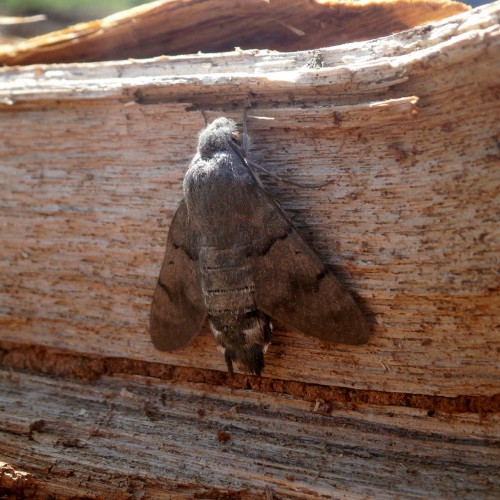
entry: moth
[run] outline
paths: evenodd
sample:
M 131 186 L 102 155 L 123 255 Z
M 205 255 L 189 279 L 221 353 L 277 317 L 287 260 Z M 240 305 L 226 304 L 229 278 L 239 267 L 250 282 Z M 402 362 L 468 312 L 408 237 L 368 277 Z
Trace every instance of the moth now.
M 153 299 L 150 320 L 150 332 L 153 344 L 158 350 L 169 351 L 185 346 L 197 333 L 207 317 L 218 348 L 223 353 L 229 374 L 233 376 L 233 361 L 240 370 L 261 376 L 264 365 L 264 354 L 271 341 L 272 327 L 271 318 L 311 336 L 327 341 L 349 344 L 360 344 L 367 340 L 369 333 L 364 315 L 354 300 L 295 228 L 281 208 L 265 191 L 246 157 L 235 122 L 221 116 L 200 132 L 197 151 L 184 177 L 183 186 L 184 197 L 171 223 L 165 254 Z

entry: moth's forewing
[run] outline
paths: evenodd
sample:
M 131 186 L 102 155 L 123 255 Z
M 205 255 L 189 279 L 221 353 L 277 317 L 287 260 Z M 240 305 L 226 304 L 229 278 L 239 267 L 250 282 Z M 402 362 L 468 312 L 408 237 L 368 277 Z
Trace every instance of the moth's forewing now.
M 363 313 L 350 294 L 342 286 L 316 253 L 292 225 L 288 218 L 276 203 L 262 190 L 256 185 L 255 206 L 252 211 L 261 215 L 263 229 L 260 233 L 261 241 L 255 241 L 254 248 L 259 251 L 254 258 L 254 271 L 257 303 L 260 309 L 273 318 L 304 333 L 327 341 L 349 344 L 358 344 L 368 341 L 369 330 Z
M 169 351 L 179 348 L 187 344 L 198 332 L 206 315 L 206 310 L 201 289 L 199 275 L 199 267 L 196 250 L 193 244 L 194 239 L 190 234 L 186 203 L 182 201 L 172 221 L 167 242 L 166 250 L 152 304 L 150 320 L 150 333 L 153 344 L 158 350 Z

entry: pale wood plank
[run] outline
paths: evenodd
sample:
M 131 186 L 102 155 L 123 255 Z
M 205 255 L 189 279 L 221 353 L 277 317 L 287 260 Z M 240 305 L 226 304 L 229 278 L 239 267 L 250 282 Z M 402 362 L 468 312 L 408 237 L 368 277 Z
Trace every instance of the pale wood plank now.
M 323 189 L 299 189 L 264 178 L 268 188 L 327 261 L 341 266 L 348 280 L 374 313 L 374 337 L 366 347 L 329 346 L 295 333 L 278 331 L 268 354 L 265 376 L 362 389 L 446 395 L 494 395 L 499 389 L 498 343 L 499 306 L 498 283 L 499 174 L 495 136 L 498 131 L 498 101 L 492 91 L 498 80 L 498 2 L 430 28 L 371 42 L 357 60 L 351 59 L 360 46 L 347 46 L 343 65 L 342 47 L 323 50 L 326 67 L 312 70 L 296 62 L 307 61 L 308 54 L 245 53 L 138 62 L 2 69 L 0 91 L 6 104 L 1 108 L 1 268 L 0 335 L 3 340 L 51 346 L 75 351 L 223 370 L 225 365 L 206 331 L 184 350 L 166 355 L 151 348 L 147 330 L 149 307 L 170 220 L 181 197 L 181 178 L 194 150 L 195 137 L 205 122 L 199 112 L 187 112 L 192 104 L 207 107 L 209 119 L 222 114 L 239 119 L 242 111 L 230 112 L 231 103 L 245 104 L 250 88 L 255 94 L 249 121 L 253 142 L 252 158 L 282 176 L 298 181 L 332 180 Z M 212 62 L 228 59 L 227 67 L 210 70 Z M 177 76 L 168 72 L 180 61 Z

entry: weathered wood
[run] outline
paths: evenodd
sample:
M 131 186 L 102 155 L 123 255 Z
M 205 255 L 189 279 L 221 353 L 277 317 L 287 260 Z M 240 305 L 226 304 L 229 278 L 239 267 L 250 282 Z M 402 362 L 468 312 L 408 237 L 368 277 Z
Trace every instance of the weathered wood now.
M 406 498 L 425 497 L 431 492 L 434 497 L 493 497 L 500 488 L 498 434 L 487 433 L 485 424 L 478 415 L 464 414 L 429 416 L 427 411 L 392 407 L 390 420 L 385 406 L 368 405 L 354 410 L 339 407 L 328 417 L 320 404 L 310 404 L 293 398 L 240 390 L 215 390 L 212 385 L 173 384 L 127 375 L 104 377 L 93 386 L 72 381 L 63 382 L 33 375 L 0 373 L 0 383 L 8 388 L 2 395 L 3 415 L 8 425 L 2 435 L 2 457 L 8 461 L 29 464 L 29 473 L 43 493 L 65 495 L 98 495 L 105 499 L 120 493 L 126 498 L 168 498 L 171 493 L 185 494 L 192 498 L 223 498 L 221 491 L 230 494 L 228 498 L 265 498 L 266 487 L 278 498 L 355 498 L 375 495 L 379 498 L 402 496 Z M 488 426 L 499 428 L 498 417 L 488 417 Z M 219 494 L 207 494 L 208 485 Z
M 267 181 L 267 186 L 326 260 L 340 265 L 375 315 L 374 336 L 369 346 L 351 347 L 324 344 L 298 334 L 277 332 L 267 359 L 267 376 L 360 388 L 442 395 L 493 394 L 498 390 L 497 340 L 495 328 L 498 323 L 498 172 L 494 134 L 498 129 L 496 96 L 490 90 L 497 84 L 498 68 L 494 55 L 499 39 L 495 4 L 435 28 L 373 42 L 370 47 L 350 46 L 323 50 L 325 68 L 307 69 L 308 54 L 245 54 L 188 57 L 163 61 L 108 63 L 95 66 L 38 67 L 2 70 L 1 97 L 15 102 L 2 108 L 2 330 L 2 339 L 67 348 L 71 350 L 219 369 L 224 365 L 209 334 L 200 335 L 190 348 L 167 355 L 153 350 L 147 331 L 149 308 L 170 219 L 181 197 L 181 179 L 193 152 L 196 135 L 205 122 L 200 112 L 185 112 L 193 104 L 213 102 L 209 119 L 223 113 L 240 119 L 241 111 L 227 112 L 232 102 L 245 103 L 250 91 L 257 92 L 249 124 L 254 143 L 252 158 L 281 176 L 300 181 L 332 181 L 323 189 L 300 189 Z M 225 61 L 228 66 L 206 73 L 213 61 Z M 178 63 L 180 75 L 171 74 Z
M 19 469 L 10 475 L 26 482 L 25 471 L 43 491 L 64 495 L 167 496 L 167 492 L 209 498 L 225 492 L 235 498 L 263 498 L 266 485 L 282 497 L 333 496 L 496 496 L 500 490 L 497 464 L 500 303 L 498 289 L 499 222 L 498 101 L 499 2 L 444 21 L 380 40 L 293 54 L 254 51 L 106 63 L 0 68 L 0 276 L 0 359 L 5 371 L 0 393 L 0 459 Z M 253 160 L 282 177 L 305 183 L 330 182 L 322 189 L 302 189 L 262 176 L 265 184 L 306 237 L 364 300 L 374 326 L 370 344 L 355 347 L 326 344 L 277 327 L 262 379 L 242 375 L 227 382 L 224 362 L 207 330 L 180 352 L 160 353 L 152 348 L 147 331 L 149 308 L 164 249 L 168 225 L 182 195 L 181 181 L 204 121 L 223 114 L 238 119 L 248 104 Z
M 79 24 L 11 45 L 0 45 L 0 64 L 16 65 L 21 64 L 111 60 L 204 52 L 222 52 L 239 47 L 247 49 L 271 49 L 284 51 L 313 49 L 360 40 L 366 40 L 391 34 L 428 22 L 439 20 L 464 11 L 470 7 L 462 3 L 446 0 L 416 0 L 409 2 L 374 0 L 357 3 L 340 0 L 313 2 L 306 0 L 246 0 L 242 2 L 229 2 L 222 0 L 165 0 L 147 3 L 102 19 Z

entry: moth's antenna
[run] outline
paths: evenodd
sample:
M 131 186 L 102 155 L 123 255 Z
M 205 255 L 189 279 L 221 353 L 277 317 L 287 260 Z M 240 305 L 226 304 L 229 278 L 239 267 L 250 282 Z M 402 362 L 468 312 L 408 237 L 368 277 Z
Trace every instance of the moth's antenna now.
M 281 182 L 293 185 L 297 187 L 315 189 L 324 187 L 332 183 L 334 181 L 327 181 L 323 183 L 317 184 L 304 184 L 285 179 L 274 174 L 265 168 L 250 160 L 247 158 L 245 159 L 250 167 L 258 169 L 264 172 L 271 177 L 279 182 Z
M 245 107 L 243 111 L 243 118 L 242 122 L 243 130 L 243 135 L 241 143 L 240 152 L 244 158 L 246 162 L 249 167 L 257 169 L 265 173 L 277 181 L 293 185 L 297 187 L 309 189 L 315 189 L 324 187 L 328 185 L 334 181 L 327 181 L 323 183 L 317 184 L 304 184 L 288 180 L 280 177 L 254 162 L 247 157 L 248 150 L 249 146 L 249 140 L 247 122 L 247 108 Z

